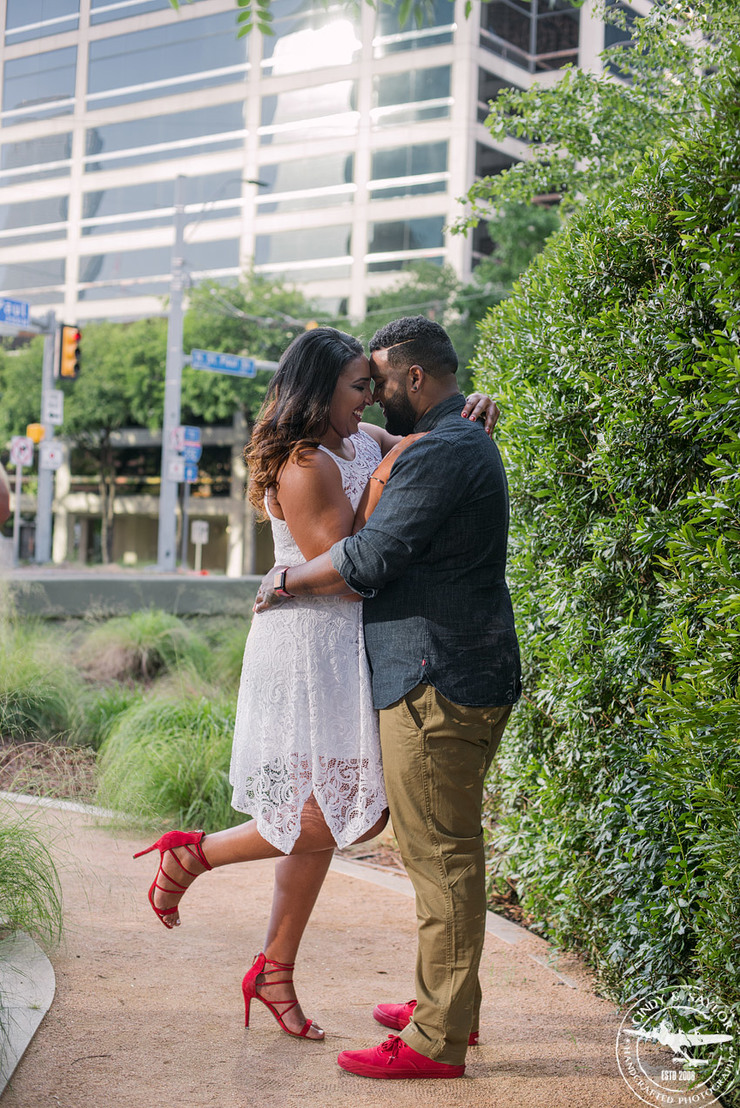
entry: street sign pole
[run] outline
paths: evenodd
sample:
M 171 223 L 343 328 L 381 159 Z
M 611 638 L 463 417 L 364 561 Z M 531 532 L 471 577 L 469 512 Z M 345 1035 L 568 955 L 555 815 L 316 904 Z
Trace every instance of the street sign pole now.
M 188 569 L 188 522 L 189 512 L 190 482 L 185 480 L 183 489 L 182 508 L 182 527 L 180 564 L 183 569 Z
M 19 565 L 20 543 L 21 500 L 22 488 L 22 466 L 16 462 L 15 483 L 15 499 L 14 516 L 13 539 L 13 565 L 16 569 Z
M 183 297 L 185 272 L 184 261 L 184 229 L 185 221 L 184 198 L 184 176 L 177 175 L 175 182 L 174 242 L 172 256 L 165 377 L 164 415 L 163 421 L 158 533 L 158 570 L 171 573 L 176 567 L 176 529 L 177 483 L 169 477 L 169 463 L 177 456 L 171 445 L 172 434 L 180 423 L 181 389 L 183 358 Z
M 35 546 L 34 560 L 38 564 L 51 562 L 52 537 L 52 520 L 53 498 L 55 474 L 52 469 L 43 469 L 39 465 Z M 57 334 L 55 313 L 51 310 L 48 314 L 47 331 L 44 344 L 42 378 L 41 413 L 41 421 L 44 427 L 44 441 L 48 443 L 54 439 L 54 426 L 47 418 L 49 413 L 50 395 L 54 389 L 54 364 L 55 346 Z

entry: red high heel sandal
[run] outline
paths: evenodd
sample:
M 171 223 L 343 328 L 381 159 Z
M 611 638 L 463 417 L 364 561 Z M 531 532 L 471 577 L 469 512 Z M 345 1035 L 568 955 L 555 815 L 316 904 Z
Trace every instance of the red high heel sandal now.
M 174 925 L 168 922 L 166 918 L 178 910 L 179 902 L 170 908 L 163 909 L 158 907 L 154 901 L 155 890 L 181 896 L 190 885 L 183 885 L 165 872 L 163 865 L 165 854 L 169 853 L 186 875 L 199 876 L 185 867 L 174 852 L 174 848 L 185 847 L 188 854 L 208 870 L 213 869 L 204 856 L 201 844 L 205 834 L 202 830 L 190 832 L 175 830 L 167 833 L 151 846 L 135 854 L 134 859 L 158 849 L 160 853 L 160 865 L 148 894 L 150 903 L 157 916 L 168 929 L 173 929 Z M 160 874 L 175 887 L 170 889 L 158 883 Z
M 292 1036 L 307 1038 L 309 1030 L 313 1027 L 321 1031 L 312 1019 L 307 1020 L 300 1032 L 293 1031 L 284 1024 L 284 1016 L 298 1005 L 298 1000 L 270 1002 L 257 992 L 257 978 L 260 973 L 266 975 L 284 972 L 290 975 L 285 978 L 268 984 L 292 984 L 294 963 L 286 964 L 267 959 L 261 951 L 255 958 L 254 963 L 243 979 L 242 988 L 245 1004 L 245 1027 L 249 1027 L 250 1004 L 252 999 L 258 999 L 270 1010 L 283 1031 Z M 321 1037 L 309 1041 L 323 1041 L 323 1031 Z M 276 968 L 269 970 L 265 968 L 266 964 Z M 284 1006 L 279 1012 L 276 1005 Z

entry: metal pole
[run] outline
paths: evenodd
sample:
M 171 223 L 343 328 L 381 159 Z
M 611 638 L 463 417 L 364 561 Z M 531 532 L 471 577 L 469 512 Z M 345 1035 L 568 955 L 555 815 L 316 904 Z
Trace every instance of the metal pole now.
M 162 437 L 158 538 L 158 570 L 172 573 L 176 567 L 176 534 L 177 482 L 169 478 L 169 462 L 177 456 L 171 444 L 172 433 L 180 423 L 181 387 L 183 356 L 183 345 L 184 237 L 185 216 L 184 205 L 184 176 L 178 175 L 175 181 L 174 196 L 174 242 L 172 255 L 165 379 L 164 411 Z
M 14 517 L 13 540 L 13 566 L 17 567 L 19 563 L 20 535 L 21 507 L 22 479 L 22 467 L 20 463 L 16 463 L 15 484 L 15 498 Z
M 182 522 L 181 553 L 180 562 L 181 568 L 187 569 L 188 563 L 188 520 L 190 483 L 186 480 L 184 484 L 182 506 Z
M 39 564 L 49 562 L 51 558 L 53 497 L 55 474 L 52 469 L 43 469 L 40 461 L 42 448 L 39 448 L 39 460 L 36 527 L 34 561 Z M 44 435 L 43 442 L 52 442 L 54 438 L 54 425 L 46 420 L 50 395 L 54 387 L 54 361 L 57 333 L 55 312 L 50 311 L 48 315 L 43 357 L 41 406 L 41 422 L 44 427 Z

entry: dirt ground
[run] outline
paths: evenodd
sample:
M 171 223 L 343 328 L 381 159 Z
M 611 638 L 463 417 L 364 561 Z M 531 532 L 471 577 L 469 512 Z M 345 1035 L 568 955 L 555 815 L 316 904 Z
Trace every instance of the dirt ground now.
M 183 902 L 183 926 L 170 933 L 157 921 L 145 897 L 155 866 L 152 855 L 134 862 L 132 853 L 147 843 L 98 825 L 92 817 L 72 812 L 25 807 L 23 813 L 44 829 L 60 868 L 64 891 L 66 932 L 62 945 L 50 953 L 57 980 L 56 998 L 1 1099 L 0 1108 L 132 1108 L 172 1105 L 182 1108 L 346 1108 L 427 1106 L 505 1108 L 636 1108 L 637 1102 L 618 1074 L 614 1052 L 619 1016 L 613 1004 L 595 996 L 589 976 L 575 958 L 560 958 L 558 968 L 579 986 L 572 989 L 532 957 L 548 950 L 534 935 L 514 947 L 488 935 L 481 974 L 485 994 L 480 1047 L 469 1050 L 466 1077 L 456 1081 L 382 1082 L 351 1076 L 336 1066 L 336 1054 L 340 1049 L 374 1045 L 388 1033 L 372 1020 L 372 1008 L 378 1001 L 403 1001 L 413 994 L 415 939 L 413 899 L 362 880 L 331 871 L 303 944 L 296 980 L 304 1009 L 327 1030 L 325 1043 L 301 1041 L 282 1034 L 265 1008 L 253 1004 L 251 1029 L 244 1030 L 240 980 L 262 942 L 271 893 L 271 861 L 213 871 L 197 881 Z

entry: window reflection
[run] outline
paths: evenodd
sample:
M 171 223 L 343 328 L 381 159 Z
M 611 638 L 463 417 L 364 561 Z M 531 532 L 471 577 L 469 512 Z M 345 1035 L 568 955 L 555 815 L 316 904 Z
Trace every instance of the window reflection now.
M 374 76 L 374 107 L 371 113 L 373 124 L 381 127 L 423 120 L 447 117 L 452 101 L 450 97 L 450 66 L 441 66 Z
M 2 144 L 0 160 L 0 173 L 3 185 L 18 184 L 28 181 L 70 175 L 71 133 L 44 136 L 26 141 Z M 26 168 L 32 168 L 33 172 L 23 172 Z
M 110 37 L 92 42 L 89 49 L 88 105 L 97 108 L 194 90 L 238 80 L 247 69 L 247 38 L 238 39 L 235 34 L 233 13 L 227 12 L 216 15 Z
M 368 272 L 377 272 L 388 271 L 402 268 L 404 261 L 423 256 L 435 261 L 440 260 L 441 255 L 433 253 L 444 245 L 444 229 L 445 217 L 441 215 L 416 219 L 372 223 L 369 230 L 370 242 L 367 268 Z M 374 255 L 393 255 L 384 258 Z
M 78 24 L 79 0 L 7 0 L 5 29 L 5 40 L 7 45 L 77 29 Z
M 44 52 L 26 57 L 6 60 L 4 67 L 2 105 L 3 113 L 15 113 L 3 121 L 5 126 L 54 115 L 71 114 L 75 86 L 76 60 L 76 46 Z
M 174 181 L 170 180 L 110 188 L 102 191 L 90 191 L 83 194 L 83 235 L 102 234 L 118 230 L 135 230 L 147 225 L 160 225 L 171 222 L 174 209 Z M 240 174 L 228 172 L 194 177 L 185 177 L 183 189 L 185 205 L 194 207 L 196 211 L 186 211 L 186 222 L 201 222 L 210 218 L 225 218 L 241 212 L 241 194 L 242 184 Z M 153 214 L 147 219 L 117 221 L 116 216 L 155 213 L 158 209 L 167 209 L 166 218 L 158 218 Z
M 3 205 L 0 209 L 0 233 L 13 229 L 65 222 L 68 218 L 68 197 L 64 195 L 55 197 L 39 199 Z
M 255 266 L 261 270 L 273 272 L 288 280 L 300 280 L 305 281 L 348 276 L 350 271 L 350 249 L 351 227 L 349 223 L 315 228 L 307 228 L 256 236 L 255 247 Z
M 116 286 L 129 284 L 136 289 L 140 283 L 137 279 L 157 276 L 167 279 L 171 266 L 171 247 L 163 246 L 143 250 L 121 251 L 81 257 L 79 263 L 79 281 L 83 284 L 108 284 L 112 296 Z M 239 259 L 239 239 L 232 239 L 186 245 L 185 254 L 186 267 L 191 274 L 199 270 L 216 271 L 238 267 Z M 90 299 L 89 290 L 82 289 L 79 297 Z
M 165 10 L 171 6 L 168 0 L 92 0 L 91 7 L 90 22 L 92 26 L 157 10 Z
M 262 144 L 295 142 L 298 134 L 301 139 L 333 138 L 352 135 L 358 130 L 359 118 L 356 109 L 356 81 L 343 81 L 309 88 L 283 92 L 276 96 L 262 97 L 262 125 L 260 129 L 260 140 Z
M 120 166 L 155 162 L 200 153 L 241 147 L 244 135 L 244 100 L 218 106 L 133 120 L 91 128 L 86 133 L 85 172 L 95 172 Z
M 371 195 L 377 199 L 442 192 L 447 189 L 448 142 L 436 142 L 373 151 L 370 188 Z M 422 180 L 414 180 L 409 178 L 425 178 Z
M 275 0 L 271 6 L 274 35 L 263 37 L 263 68 L 275 75 L 305 71 L 323 67 L 350 64 L 361 47 L 357 26 L 347 14 L 346 5 L 323 5 L 311 0 Z
M 335 154 L 316 159 L 304 159 L 263 166 L 259 168 L 259 178 L 268 186 L 259 190 L 257 201 L 260 213 L 313 209 L 351 202 L 356 191 L 353 183 L 354 155 Z
M 65 275 L 65 259 L 44 260 L 35 262 L 0 265 L 0 288 L 8 292 L 30 289 L 38 289 L 57 286 L 63 283 Z
M 397 52 L 417 48 L 435 46 L 452 42 L 455 27 L 454 4 L 451 0 L 430 0 L 423 10 L 423 20 L 421 26 L 417 26 L 415 15 L 410 13 L 402 24 L 399 19 L 400 11 L 398 5 L 380 4 L 377 9 L 376 36 L 373 43 L 375 58 Z

